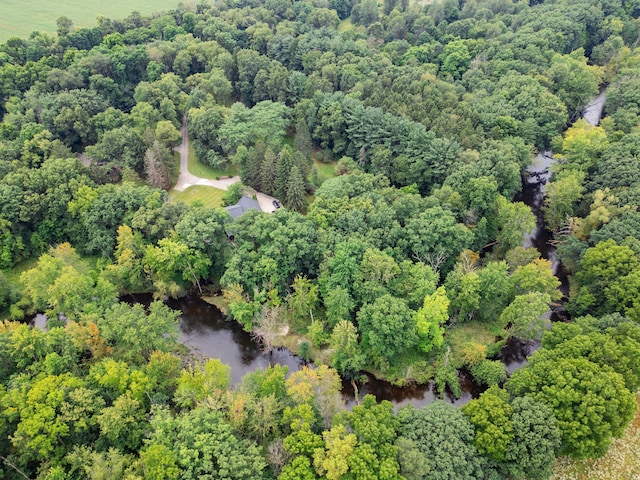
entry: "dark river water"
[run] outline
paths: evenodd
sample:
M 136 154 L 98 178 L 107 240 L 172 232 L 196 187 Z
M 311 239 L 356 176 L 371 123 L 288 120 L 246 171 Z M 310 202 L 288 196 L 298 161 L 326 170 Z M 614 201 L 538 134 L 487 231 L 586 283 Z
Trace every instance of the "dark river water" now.
M 189 296 L 167 301 L 168 306 L 181 312 L 179 319 L 180 336 L 179 341 L 189 347 L 196 358 L 205 357 L 216 358 L 231 366 L 232 382 L 236 386 L 245 374 L 274 364 L 287 365 L 289 373 L 296 371 L 306 364 L 303 360 L 286 349 L 278 348 L 269 353 L 264 352 L 252 339 L 236 321 L 226 321 L 219 309 L 196 296 Z M 367 394 L 374 394 L 379 401 L 388 400 L 398 407 L 411 403 L 416 406 L 422 406 L 432 402 L 438 398 L 432 383 L 402 387 L 397 387 L 387 382 L 377 379 L 371 375 L 366 375 L 367 381 L 358 383 L 359 398 Z M 459 376 L 462 392 L 462 396 L 456 400 L 449 390 L 444 392 L 443 399 L 457 405 L 463 405 L 480 394 L 484 389 L 476 385 L 468 372 L 460 372 Z M 347 381 L 343 381 L 342 395 L 348 408 L 355 405 L 355 397 L 352 385 Z M 148 305 L 152 300 L 150 293 L 124 296 L 123 301 Z

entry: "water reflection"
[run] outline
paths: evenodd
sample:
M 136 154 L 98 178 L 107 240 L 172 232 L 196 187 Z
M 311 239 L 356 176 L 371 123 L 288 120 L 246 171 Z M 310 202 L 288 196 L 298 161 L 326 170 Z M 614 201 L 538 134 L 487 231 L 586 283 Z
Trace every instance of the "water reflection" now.
M 180 342 L 188 346 L 196 357 L 218 358 L 224 363 L 231 366 L 232 380 L 233 385 L 237 385 L 244 375 L 259 368 L 265 368 L 273 364 L 286 365 L 290 374 L 300 369 L 305 362 L 285 348 L 274 349 L 271 353 L 265 353 L 240 326 L 237 322 L 225 320 L 223 314 L 214 306 L 195 296 L 188 296 L 179 299 L 167 301 L 168 306 L 182 312 L 179 318 Z M 411 403 L 419 408 L 438 399 L 433 382 L 422 385 L 413 384 L 403 387 L 394 386 L 388 382 L 377 379 L 369 374 L 365 374 L 366 382 L 358 382 L 359 398 L 362 399 L 367 394 L 372 394 L 380 401 L 389 399 L 397 408 Z M 470 374 L 463 371 L 459 373 L 462 396 L 457 400 L 449 390 L 445 391 L 442 399 L 456 405 L 462 405 L 477 397 L 484 389 L 474 383 Z M 349 381 L 343 380 L 342 394 L 347 408 L 352 408 L 356 403 L 353 387 Z M 152 299 L 149 294 L 123 296 L 124 301 L 149 305 Z
M 528 362 L 527 357 L 540 348 L 540 342 L 525 342 L 511 337 L 501 351 L 499 358 L 506 368 L 509 375 L 526 365 Z
M 366 382 L 357 384 L 359 400 L 368 394 L 374 395 L 378 401 L 387 400 L 394 404 L 396 409 L 409 404 L 419 407 L 427 405 L 436 400 L 440 399 L 457 406 L 461 406 L 478 397 L 486 388 L 475 383 L 470 373 L 461 370 L 458 375 L 462 393 L 461 397 L 456 399 L 452 392 L 447 388 L 441 398 L 437 393 L 435 385 L 432 381 L 423 385 L 413 383 L 402 387 L 395 386 L 385 381 L 377 379 L 369 374 L 365 374 Z M 346 405 L 349 409 L 356 405 L 356 401 L 353 386 L 349 381 L 343 378 L 342 387 L 342 394 Z
M 245 374 L 260 368 L 264 369 L 271 365 L 286 365 L 291 373 L 298 370 L 304 362 L 288 350 L 283 348 L 274 349 L 269 353 L 263 352 L 260 347 L 252 339 L 249 333 L 245 332 L 237 322 L 225 320 L 219 309 L 194 296 L 187 296 L 179 299 L 171 299 L 166 303 L 170 307 L 181 312 L 179 319 L 179 326 L 180 334 L 179 341 L 190 348 L 192 355 L 199 359 L 216 358 L 231 367 L 232 385 L 238 385 Z M 129 303 L 140 303 L 148 306 L 152 300 L 151 294 L 138 294 L 122 297 Z
M 37 328 L 43 331 L 47 329 L 47 316 L 42 313 L 38 313 L 27 319 L 28 324 L 33 328 Z
M 590 124 L 595 126 L 599 125 L 601 119 L 603 114 L 605 104 L 606 96 L 604 89 L 600 94 L 590 101 L 583 111 L 582 117 Z

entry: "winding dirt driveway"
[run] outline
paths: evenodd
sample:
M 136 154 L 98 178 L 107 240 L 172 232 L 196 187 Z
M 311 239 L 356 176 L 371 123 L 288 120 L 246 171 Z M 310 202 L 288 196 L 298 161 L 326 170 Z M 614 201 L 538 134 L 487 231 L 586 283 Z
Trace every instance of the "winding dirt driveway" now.
M 185 113 L 183 120 L 181 129 L 182 137 L 182 143 L 173 149 L 180 154 L 180 175 L 174 189 L 178 191 L 183 191 L 192 186 L 198 185 L 214 187 L 223 190 L 227 190 L 230 185 L 241 181 L 240 177 L 236 176 L 229 178 L 223 178 L 219 180 L 202 178 L 191 174 L 188 170 L 189 138 L 188 139 L 187 116 Z M 260 192 L 256 192 L 256 198 L 263 212 L 273 212 L 275 208 L 272 202 L 276 199 Z

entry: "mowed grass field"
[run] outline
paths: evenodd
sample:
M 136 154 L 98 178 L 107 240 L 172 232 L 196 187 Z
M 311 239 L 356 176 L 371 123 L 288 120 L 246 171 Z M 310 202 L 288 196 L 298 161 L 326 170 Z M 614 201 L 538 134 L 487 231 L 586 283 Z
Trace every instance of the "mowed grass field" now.
M 195 202 L 200 202 L 203 206 L 208 208 L 213 207 L 220 207 L 222 204 L 222 197 L 226 191 L 220 189 L 208 186 L 195 185 L 188 188 L 182 192 L 179 192 L 174 190 L 170 191 L 169 196 L 173 201 L 181 201 L 189 205 L 193 204 Z
M 121 19 L 127 17 L 133 11 L 137 11 L 144 15 L 148 15 L 152 13 L 176 8 L 180 0 L 0 0 L 0 42 L 5 42 L 10 36 L 27 37 L 34 30 L 52 33 L 56 32 L 56 19 L 62 16 L 70 18 L 76 27 L 91 27 L 96 25 L 96 16 L 103 16 L 113 19 Z

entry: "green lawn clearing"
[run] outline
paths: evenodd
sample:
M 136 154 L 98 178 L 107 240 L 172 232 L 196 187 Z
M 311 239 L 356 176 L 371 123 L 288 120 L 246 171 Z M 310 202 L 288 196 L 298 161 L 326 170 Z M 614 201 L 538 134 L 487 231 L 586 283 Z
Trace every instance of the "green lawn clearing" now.
M 342 20 L 339 24 L 336 30 L 340 33 L 350 30 L 354 28 L 354 26 L 351 20 L 351 17 L 347 17 L 346 19 Z
M 182 192 L 180 192 L 173 190 L 168 194 L 173 201 L 181 201 L 187 204 L 191 204 L 197 201 L 202 203 L 206 207 L 220 207 L 222 204 L 222 197 L 226 191 L 212 187 L 196 185 L 188 188 Z
M 238 168 L 234 165 L 230 165 L 223 169 L 215 168 L 207 165 L 199 161 L 193 148 L 193 145 L 190 141 L 189 146 L 188 171 L 193 175 L 207 179 L 218 179 L 224 176 L 232 177 L 239 174 Z
M 130 15 L 133 11 L 137 11 L 144 15 L 149 15 L 155 12 L 164 11 L 177 8 L 178 0 L 67 0 L 60 1 L 44 0 L 1 0 L 2 13 L 0 17 L 0 42 L 5 42 L 10 36 L 27 37 L 33 31 L 43 31 L 51 34 L 56 32 L 56 21 L 60 16 L 65 16 L 72 20 L 75 27 L 92 27 L 96 25 L 96 17 L 103 16 L 113 19 L 121 19 Z
M 321 162 L 314 158 L 314 164 L 318 171 L 318 175 L 320 183 L 321 184 L 328 179 L 336 177 L 337 175 L 335 170 L 336 166 L 336 162 L 325 163 Z
M 168 166 L 169 176 L 169 183 L 173 189 L 179 178 L 180 172 L 180 156 L 178 152 L 173 152 L 173 158 L 171 162 Z

